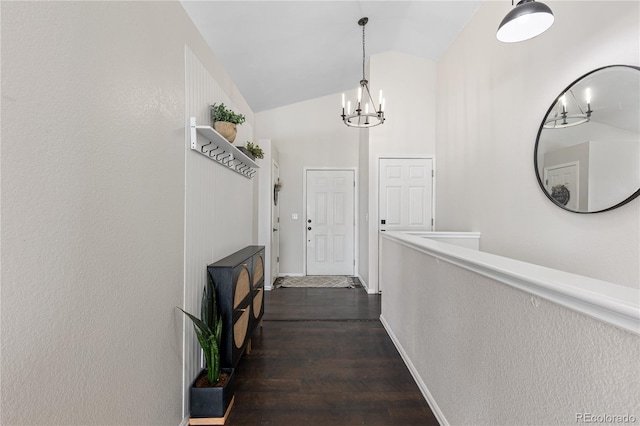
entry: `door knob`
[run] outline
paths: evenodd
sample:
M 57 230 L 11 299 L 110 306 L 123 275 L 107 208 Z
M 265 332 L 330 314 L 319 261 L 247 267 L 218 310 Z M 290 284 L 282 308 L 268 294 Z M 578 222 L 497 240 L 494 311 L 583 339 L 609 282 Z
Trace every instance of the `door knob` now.
M 273 228 L 273 232 L 277 232 L 279 230 L 277 228 Z
M 310 231 L 312 228 L 310 227 L 306 228 Z
M 311 219 L 308 219 L 308 223 L 311 223 L 312 222 Z

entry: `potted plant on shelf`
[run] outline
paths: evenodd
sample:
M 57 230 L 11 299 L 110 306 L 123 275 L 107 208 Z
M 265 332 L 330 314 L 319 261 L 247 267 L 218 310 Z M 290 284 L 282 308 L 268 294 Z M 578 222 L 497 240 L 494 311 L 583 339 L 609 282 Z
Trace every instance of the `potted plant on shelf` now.
M 224 137 L 231 143 L 234 141 L 237 133 L 237 125 L 242 125 L 245 121 L 245 116 L 241 114 L 236 113 L 232 110 L 225 107 L 224 103 L 217 105 L 215 104 L 211 105 L 211 116 L 213 123 L 214 129 Z
M 212 275 L 208 272 L 208 279 L 203 291 L 201 306 L 201 319 L 179 308 L 179 309 L 192 320 L 197 338 L 203 350 L 206 362 L 206 369 L 202 370 L 190 386 L 190 417 L 195 418 L 226 418 L 233 403 L 234 390 L 233 377 L 234 370 L 230 368 L 221 368 L 220 357 L 220 347 L 222 331 L 222 320 L 219 312 Z
M 240 150 L 253 160 L 257 159 L 256 158 L 260 159 L 264 158 L 264 153 L 260 146 L 247 141 L 246 143 L 246 147 L 238 147 Z

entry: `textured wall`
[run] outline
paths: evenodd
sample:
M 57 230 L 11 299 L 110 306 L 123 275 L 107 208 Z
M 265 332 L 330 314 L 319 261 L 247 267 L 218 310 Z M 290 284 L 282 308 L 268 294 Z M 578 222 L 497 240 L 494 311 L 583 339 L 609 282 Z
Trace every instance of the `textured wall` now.
M 254 211 L 254 185 L 258 178 L 250 180 L 191 150 L 189 144 L 185 144 L 185 274 L 184 310 L 199 315 L 202 292 L 207 279 L 206 266 L 256 241 L 253 237 Z M 209 104 L 222 103 L 236 111 L 246 114 L 247 110 L 241 98 L 232 98 L 221 86 L 211 72 L 187 46 L 185 52 L 185 117 L 196 117 L 198 125 L 211 125 Z M 204 365 L 201 354 L 201 349 L 193 330 L 192 322 L 185 318 L 184 347 L 184 394 L 185 410 L 184 415 L 188 415 L 188 386 Z M 248 120 L 239 127 L 234 145 L 244 145 L 247 140 L 253 141 L 251 114 L 247 114 Z
M 186 126 L 185 107 L 185 43 L 194 50 L 225 93 L 235 93 L 231 79 L 225 74 L 177 2 L 2 2 L 2 31 L 1 262 L 2 389 L 0 423 L 4 425 L 49 424 L 133 424 L 176 425 L 183 419 L 182 396 L 183 316 L 174 307 L 183 305 L 185 266 L 185 178 L 192 165 L 185 162 Z M 217 245 L 206 259 L 207 263 L 251 239 L 252 225 L 236 242 L 229 231 L 241 217 L 225 207 L 215 228 Z M 234 180 L 223 173 L 208 188 L 210 197 L 219 192 L 228 197 L 233 191 Z M 220 166 L 206 163 L 210 170 Z
M 579 215 L 562 210 L 550 202 L 538 186 L 533 164 L 534 147 L 539 126 L 548 108 L 559 93 L 576 78 L 598 67 L 614 64 L 640 65 L 640 2 L 595 1 L 583 2 L 569 1 L 555 2 L 552 6 L 556 20 L 551 29 L 538 37 L 521 43 L 507 44 L 495 40 L 496 26 L 511 7 L 509 2 L 484 2 L 461 34 L 438 62 L 438 77 L 436 202 L 437 230 L 482 231 L 482 250 L 529 262 L 632 287 L 640 287 L 640 198 L 614 211 L 592 215 Z
M 387 239 L 382 239 L 381 281 L 385 289 L 382 301 L 382 315 L 448 423 L 454 425 L 515 425 L 576 424 L 577 413 L 621 415 L 629 414 L 640 420 L 640 340 L 638 336 L 462 268 Z

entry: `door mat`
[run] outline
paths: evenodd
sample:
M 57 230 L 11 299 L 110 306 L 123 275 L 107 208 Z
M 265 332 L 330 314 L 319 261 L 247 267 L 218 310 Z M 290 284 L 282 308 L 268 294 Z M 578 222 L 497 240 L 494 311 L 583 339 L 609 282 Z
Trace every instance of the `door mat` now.
M 342 276 L 305 276 L 299 277 L 287 276 L 278 278 L 275 284 L 275 287 L 289 288 L 355 288 L 356 284 L 354 281 L 354 277 Z

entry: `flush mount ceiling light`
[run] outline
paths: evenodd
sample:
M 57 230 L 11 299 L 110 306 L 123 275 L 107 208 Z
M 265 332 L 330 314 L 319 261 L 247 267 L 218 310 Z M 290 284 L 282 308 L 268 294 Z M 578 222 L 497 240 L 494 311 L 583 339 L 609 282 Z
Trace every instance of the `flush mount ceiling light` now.
M 551 27 L 554 21 L 554 16 L 550 8 L 543 3 L 532 0 L 520 0 L 517 4 L 505 17 L 500 24 L 496 36 L 499 41 L 510 43 L 524 41 L 538 36 Z
M 358 25 L 362 26 L 362 31 L 363 35 L 362 42 L 363 48 L 362 71 L 362 77 L 358 91 L 357 99 L 354 105 L 354 109 L 352 109 L 350 100 L 345 106 L 345 93 L 342 94 L 342 112 L 341 116 L 343 121 L 346 125 L 351 127 L 366 128 L 376 126 L 384 123 L 385 119 L 384 114 L 384 100 L 382 96 L 382 91 L 380 90 L 378 102 L 379 103 L 375 104 L 371 95 L 368 83 L 365 77 L 365 26 L 368 21 L 368 17 L 363 17 L 358 21 Z

